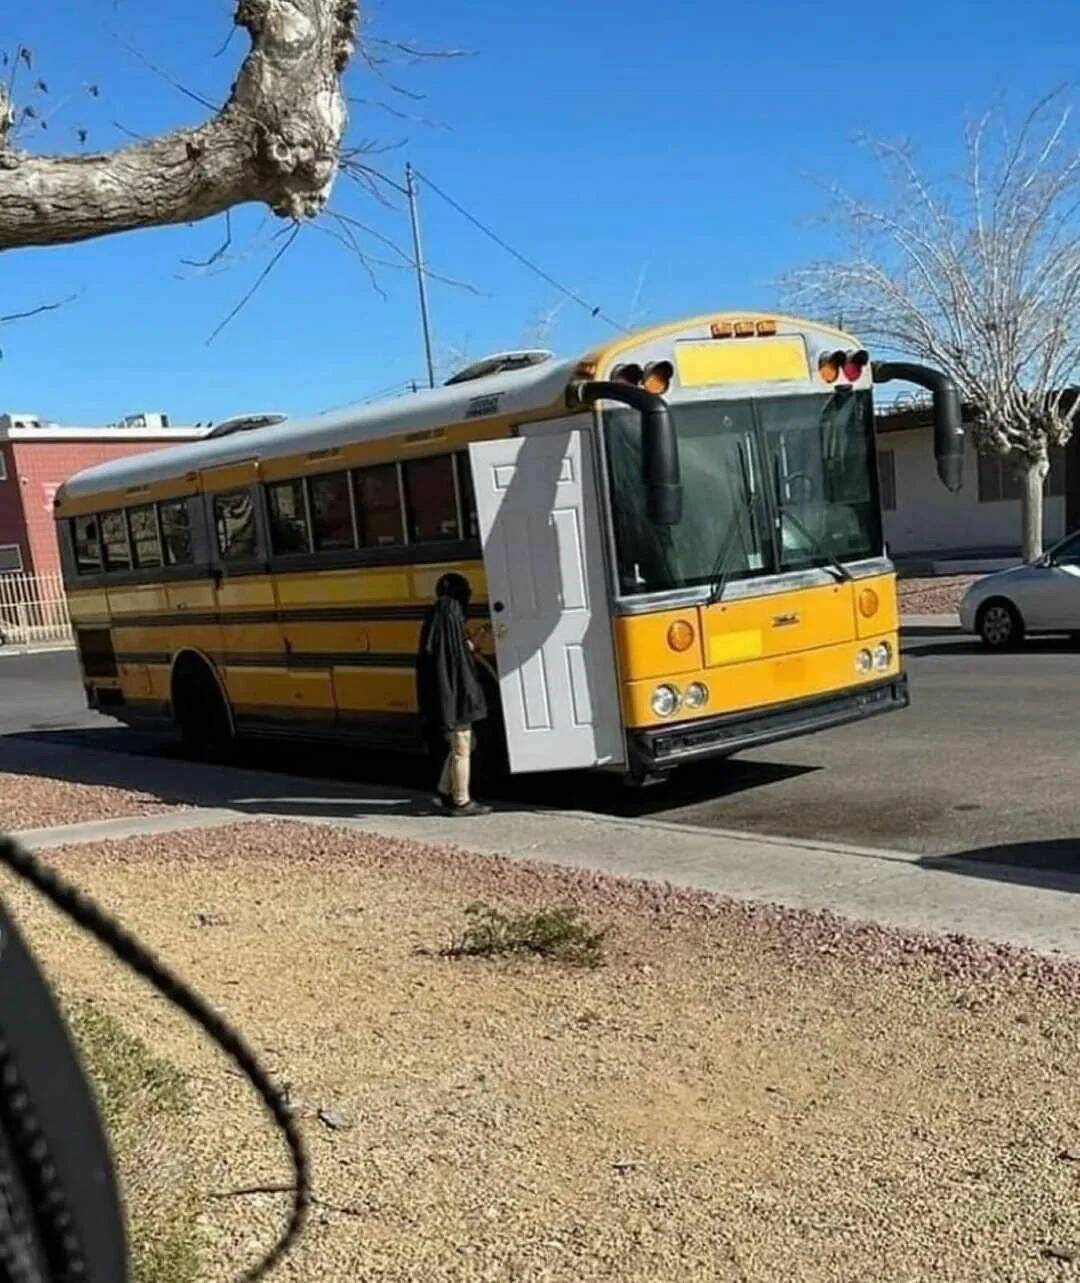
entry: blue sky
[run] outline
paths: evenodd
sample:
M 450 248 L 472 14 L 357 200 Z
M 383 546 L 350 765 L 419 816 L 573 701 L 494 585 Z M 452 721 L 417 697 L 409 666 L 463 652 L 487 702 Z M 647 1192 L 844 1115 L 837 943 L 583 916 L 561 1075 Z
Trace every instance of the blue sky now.
M 815 178 L 858 183 L 868 173 L 865 155 L 850 141 L 858 131 L 912 139 L 934 169 L 954 163 L 964 117 L 1006 94 L 1016 106 L 1075 74 L 1080 37 L 1067 0 L 923 0 L 851 11 L 794 0 L 759 0 L 743 5 L 633 0 L 549 0 L 543 5 L 510 5 L 501 0 L 382 0 L 364 10 L 372 35 L 475 52 L 465 58 L 401 67 L 392 74 L 423 102 L 395 93 L 358 65 L 349 74 L 349 92 L 436 123 L 402 120 L 377 105 L 353 105 L 352 138 L 407 143 L 373 162 L 399 178 L 406 159 L 558 279 L 618 319 L 644 323 L 725 307 L 772 306 L 778 273 L 829 251 Z M 0 263 L 0 315 L 78 293 L 64 309 L 0 329 L 0 409 L 37 412 L 68 423 L 106 422 L 138 410 L 164 409 L 182 423 L 252 410 L 314 411 L 344 405 L 424 374 L 413 277 L 406 271 L 379 269 L 380 298 L 357 259 L 317 229 L 306 228 L 245 310 L 209 347 L 205 340 L 252 284 L 276 246 L 274 220 L 252 207 L 233 216 L 234 260 L 220 273 L 195 273 L 180 261 L 208 256 L 221 240 L 222 223 L 134 233 L 71 247 L 7 252 Z M 27 145 L 40 149 L 73 149 L 80 126 L 99 149 L 125 141 L 119 125 L 141 134 L 195 121 L 206 114 L 126 49 L 129 45 L 201 95 L 224 96 L 244 46 L 241 32 L 215 57 L 230 28 L 231 0 L 36 0 L 0 0 L 4 47 L 30 46 L 36 65 L 23 90 L 41 75 L 50 93 L 32 97 L 50 127 Z M 430 291 L 440 363 L 534 341 L 539 318 L 550 318 L 548 345 L 573 353 L 612 332 L 504 254 L 429 191 L 421 195 L 425 247 L 431 269 L 469 281 L 481 297 L 433 281 Z M 406 247 L 409 227 L 402 208 L 382 208 L 352 184 L 341 183 L 332 205 Z M 371 237 L 365 242 L 375 256 L 395 257 Z

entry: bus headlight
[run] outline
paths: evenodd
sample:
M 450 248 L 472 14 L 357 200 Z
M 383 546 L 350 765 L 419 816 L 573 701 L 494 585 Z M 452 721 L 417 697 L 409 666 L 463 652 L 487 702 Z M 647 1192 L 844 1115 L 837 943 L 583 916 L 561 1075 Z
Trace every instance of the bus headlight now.
M 683 704 L 688 709 L 697 710 L 703 707 L 708 703 L 709 693 L 707 686 L 700 682 L 692 682 L 687 687 L 683 696 Z
M 893 651 L 891 645 L 887 642 L 882 642 L 875 647 L 872 654 L 874 668 L 878 671 L 885 671 L 890 667 L 893 656 Z
M 652 696 L 651 705 L 653 712 L 660 717 L 668 717 L 675 713 L 679 707 L 681 702 L 680 694 L 677 688 L 668 684 L 662 684 L 656 688 Z
M 870 651 L 866 649 L 862 649 L 857 654 L 855 660 L 855 667 L 858 674 L 863 675 L 869 674 L 872 670 L 874 661 L 873 656 Z

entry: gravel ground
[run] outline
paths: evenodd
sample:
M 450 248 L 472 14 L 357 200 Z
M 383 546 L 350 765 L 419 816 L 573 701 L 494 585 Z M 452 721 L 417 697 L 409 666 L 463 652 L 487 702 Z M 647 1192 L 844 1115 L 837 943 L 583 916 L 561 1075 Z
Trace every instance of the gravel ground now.
M 184 808 L 150 794 L 114 787 L 83 784 L 30 775 L 0 772 L 0 832 L 14 832 L 111 818 L 162 813 Z
M 901 615 L 922 614 L 956 613 L 962 598 L 969 586 L 982 576 L 972 575 L 961 575 L 930 578 L 915 578 L 898 581 L 898 591 Z
M 132 927 L 242 1027 L 289 1089 L 311 1141 L 319 1200 L 308 1237 L 282 1269 L 283 1278 L 394 1283 L 737 1281 L 1055 1281 L 1080 1275 L 1080 966 L 1001 948 L 845 924 L 831 916 L 736 904 L 690 892 L 310 826 L 276 823 L 53 851 L 51 859 Z M 192 1076 L 197 1120 L 170 1143 L 188 1145 L 204 1183 L 205 1278 L 229 1278 L 271 1240 L 284 1207 L 281 1195 L 228 1192 L 283 1180 L 283 1156 L 243 1085 L 174 1013 L 20 890 L 11 903 L 56 981 L 90 995 Z M 507 907 L 571 902 L 611 930 L 607 966 L 591 972 L 528 960 L 446 960 L 435 956 L 476 898 Z

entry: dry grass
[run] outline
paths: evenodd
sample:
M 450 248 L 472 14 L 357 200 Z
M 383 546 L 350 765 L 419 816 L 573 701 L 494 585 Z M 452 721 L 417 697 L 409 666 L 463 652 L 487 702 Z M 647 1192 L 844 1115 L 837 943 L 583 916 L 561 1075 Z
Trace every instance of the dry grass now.
M 289 1089 L 310 1138 L 320 1199 L 310 1233 L 282 1274 L 296 1280 L 464 1283 L 483 1280 L 621 1283 L 827 1281 L 988 1283 L 1061 1280 L 1078 1266 L 1050 1256 L 1080 1250 L 1080 1163 L 1062 1155 L 1080 1153 L 1080 972 L 998 951 L 847 928 L 827 918 L 726 905 L 684 893 L 310 827 L 269 824 L 55 852 L 68 873 L 119 913 L 242 1026 Z M 191 1078 L 192 1112 L 181 1128 L 199 1200 L 204 1277 L 222 1280 L 255 1258 L 278 1229 L 285 1202 L 279 1195 L 212 1196 L 286 1178 L 283 1154 L 244 1087 L 175 1015 L 20 893 L 13 906 L 55 977 L 88 993 Z M 571 967 L 529 954 L 449 960 L 430 955 L 460 927 L 464 906 L 479 899 L 511 915 L 573 903 L 607 936 L 602 969 Z M 318 1110 L 336 1110 L 347 1126 L 326 1127 Z
M 133 1283 L 192 1283 L 198 1275 L 197 1217 L 198 1205 L 196 1186 L 184 1152 L 184 1129 L 192 1107 L 185 1078 L 171 1063 L 152 1054 L 143 1041 L 129 1032 L 117 1018 L 86 1000 L 73 1000 L 65 1010 L 95 1092 L 116 1159 L 124 1191 L 133 1269 Z

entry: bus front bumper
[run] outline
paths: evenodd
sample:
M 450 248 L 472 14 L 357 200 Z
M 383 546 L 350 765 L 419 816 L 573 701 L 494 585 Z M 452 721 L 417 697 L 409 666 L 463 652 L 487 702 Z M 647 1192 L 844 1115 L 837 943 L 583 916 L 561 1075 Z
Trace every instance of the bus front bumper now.
M 668 726 L 631 730 L 628 735 L 631 773 L 639 777 L 654 775 L 686 763 L 733 753 L 906 708 L 910 702 L 907 674 L 902 673 L 887 680 L 838 693 L 732 714 L 726 714 Z

